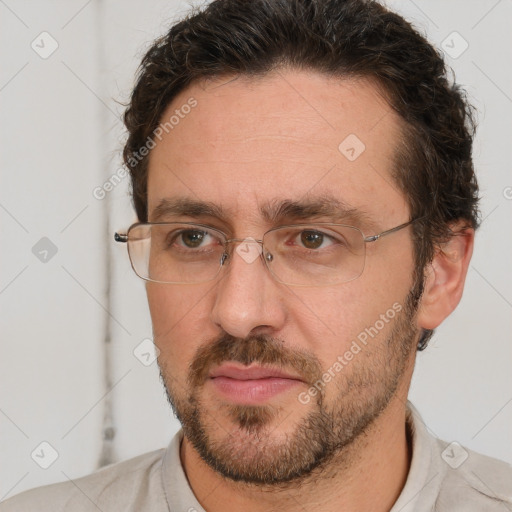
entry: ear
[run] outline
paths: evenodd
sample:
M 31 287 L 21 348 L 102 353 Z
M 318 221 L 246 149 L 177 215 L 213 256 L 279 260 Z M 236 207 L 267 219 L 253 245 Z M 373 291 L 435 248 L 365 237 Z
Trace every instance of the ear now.
M 426 329 L 436 329 L 445 318 L 451 314 L 461 300 L 466 276 L 473 250 L 474 238 L 474 230 L 461 222 L 451 226 L 453 234 L 449 240 L 437 248 L 433 260 L 425 269 L 424 291 L 421 300 L 417 318 L 419 327 Z

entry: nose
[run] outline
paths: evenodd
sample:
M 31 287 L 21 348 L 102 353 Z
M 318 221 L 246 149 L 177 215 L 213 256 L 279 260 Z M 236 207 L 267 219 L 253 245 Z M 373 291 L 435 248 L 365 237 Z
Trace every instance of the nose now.
M 225 264 L 226 265 L 214 291 L 215 295 L 214 305 L 211 312 L 212 321 L 226 332 L 238 338 L 245 338 L 251 334 L 270 334 L 280 330 L 284 325 L 286 317 L 285 307 L 279 283 L 273 280 L 261 257 L 261 246 L 252 239 L 247 239 L 236 245 L 231 252 Z

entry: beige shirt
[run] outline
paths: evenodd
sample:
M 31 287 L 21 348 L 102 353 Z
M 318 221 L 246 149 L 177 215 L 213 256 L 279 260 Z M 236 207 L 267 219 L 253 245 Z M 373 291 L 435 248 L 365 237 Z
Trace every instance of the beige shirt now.
M 30 490 L 0 503 L 0 512 L 59 512 L 106 511 L 121 512 L 137 511 L 154 512 L 205 512 L 193 494 L 182 467 L 179 454 L 182 435 L 181 430 L 174 437 L 167 448 L 146 454 L 127 461 L 111 465 L 83 478 Z M 512 466 L 501 461 L 478 454 L 455 443 L 448 444 L 430 435 L 416 409 L 408 401 L 407 426 L 411 435 L 413 456 L 406 484 L 390 512 L 477 512 L 512 512 Z

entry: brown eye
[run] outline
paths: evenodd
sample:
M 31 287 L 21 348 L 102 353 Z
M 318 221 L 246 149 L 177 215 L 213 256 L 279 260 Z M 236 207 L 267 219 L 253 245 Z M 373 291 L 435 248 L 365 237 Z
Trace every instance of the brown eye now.
M 324 239 L 324 234 L 316 231 L 303 231 L 301 234 L 301 241 L 304 246 L 309 249 L 316 249 L 322 246 Z
M 199 247 L 207 235 L 207 233 L 203 231 L 192 230 L 188 230 L 181 233 L 181 237 L 183 244 L 187 247 L 191 248 L 195 248 Z

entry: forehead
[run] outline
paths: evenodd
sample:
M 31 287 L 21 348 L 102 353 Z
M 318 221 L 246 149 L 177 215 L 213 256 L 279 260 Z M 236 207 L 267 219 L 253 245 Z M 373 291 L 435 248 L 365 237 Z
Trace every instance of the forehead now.
M 316 73 L 282 70 L 260 78 L 232 77 L 194 84 L 177 96 L 164 113 L 161 120 L 163 130 L 149 159 L 148 200 L 149 216 L 165 198 L 185 198 L 217 204 L 232 215 L 251 221 L 263 220 L 261 205 L 279 201 L 294 201 L 330 196 L 357 210 L 382 217 L 392 213 L 402 220 L 407 213 L 405 198 L 397 189 L 391 176 L 395 148 L 400 135 L 400 120 L 380 94 L 376 86 L 365 80 L 339 80 Z

